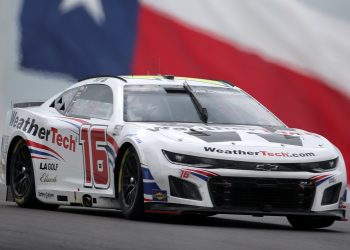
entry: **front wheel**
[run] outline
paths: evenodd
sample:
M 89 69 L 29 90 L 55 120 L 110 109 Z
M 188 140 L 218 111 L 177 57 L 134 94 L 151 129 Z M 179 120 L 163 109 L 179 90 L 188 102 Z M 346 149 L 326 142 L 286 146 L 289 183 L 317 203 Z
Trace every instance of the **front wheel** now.
M 126 218 L 131 219 L 139 219 L 143 217 L 144 213 L 143 188 L 143 180 L 141 170 L 141 166 L 139 158 L 134 148 L 130 147 L 126 151 L 122 159 L 119 177 L 119 193 L 121 208 L 123 213 Z
M 301 216 L 288 216 L 287 218 L 289 222 L 295 229 L 308 230 L 323 228 L 331 226 L 335 221 L 334 219 L 328 218 L 313 217 Z

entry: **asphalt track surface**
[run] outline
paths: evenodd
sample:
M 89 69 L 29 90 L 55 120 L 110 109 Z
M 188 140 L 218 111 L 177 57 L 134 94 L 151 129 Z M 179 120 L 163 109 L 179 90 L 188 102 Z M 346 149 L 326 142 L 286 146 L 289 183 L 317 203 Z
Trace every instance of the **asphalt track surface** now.
M 5 187 L 0 184 L 0 249 L 93 249 L 160 249 L 164 250 L 177 249 L 208 249 L 213 250 L 230 249 L 234 250 L 247 249 L 264 249 L 268 250 L 279 249 L 287 250 L 292 249 L 325 249 L 329 250 L 342 249 L 350 249 L 350 222 L 336 222 L 333 226 L 326 229 L 311 231 L 297 231 L 292 229 L 284 217 L 272 217 L 256 218 L 248 216 L 242 216 L 220 215 L 204 219 L 196 219 L 164 216 L 152 218 L 142 221 L 130 221 L 123 218 L 120 212 L 113 210 L 105 210 L 62 207 L 55 211 L 50 211 L 20 208 L 11 202 L 5 202 Z

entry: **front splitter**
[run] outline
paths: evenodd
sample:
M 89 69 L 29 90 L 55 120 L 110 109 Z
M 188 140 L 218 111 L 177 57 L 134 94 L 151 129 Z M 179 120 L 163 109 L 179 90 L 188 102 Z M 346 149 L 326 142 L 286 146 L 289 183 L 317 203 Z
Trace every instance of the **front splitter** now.
M 346 210 L 342 209 L 323 211 L 316 212 L 314 211 L 295 211 L 286 209 L 282 211 L 278 210 L 274 211 L 266 211 L 246 209 L 227 208 L 207 207 L 201 207 L 188 205 L 168 203 L 149 202 L 144 204 L 145 212 L 148 213 L 173 214 L 202 214 L 232 214 L 241 215 L 264 216 L 301 216 L 316 217 L 329 218 L 342 221 L 346 220 Z

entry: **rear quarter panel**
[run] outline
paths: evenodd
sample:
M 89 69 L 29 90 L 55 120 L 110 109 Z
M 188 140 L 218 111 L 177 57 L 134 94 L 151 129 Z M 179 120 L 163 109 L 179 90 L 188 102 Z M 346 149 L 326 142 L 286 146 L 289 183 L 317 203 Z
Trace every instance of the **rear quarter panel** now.
M 42 190 L 46 192 L 49 190 L 70 190 L 73 188 L 82 187 L 83 183 L 82 174 L 83 176 L 83 163 L 79 158 L 82 154 L 78 146 L 79 140 L 79 130 L 75 131 L 74 129 L 66 129 L 66 121 L 57 112 L 44 109 L 39 107 L 35 108 L 15 108 L 9 111 L 7 117 L 6 121 L 8 140 L 10 145 L 17 138 L 22 138 L 26 143 L 30 151 L 32 159 L 35 177 L 36 189 L 38 198 L 41 199 L 38 194 Z M 12 145 L 9 148 L 8 154 L 12 154 Z M 8 164 L 10 157 L 7 157 L 6 164 Z M 53 196 L 44 198 L 55 198 Z

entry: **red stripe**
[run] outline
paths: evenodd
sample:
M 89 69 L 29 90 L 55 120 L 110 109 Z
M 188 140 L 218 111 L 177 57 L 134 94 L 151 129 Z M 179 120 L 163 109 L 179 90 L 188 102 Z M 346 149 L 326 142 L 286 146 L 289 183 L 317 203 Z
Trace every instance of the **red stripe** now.
M 144 201 L 149 202 L 150 201 L 154 201 L 152 199 L 144 198 Z
M 44 160 L 48 160 L 48 158 L 45 158 L 36 156 L 32 156 L 32 158 Z
M 311 180 L 316 182 L 317 181 L 318 181 L 326 177 L 330 176 L 330 174 L 325 174 L 327 175 L 323 175 L 312 177 Z
M 92 124 L 84 120 L 76 118 L 68 117 L 62 117 L 62 118 L 75 121 L 81 123 L 81 124 L 85 124 L 89 125 Z
M 212 172 L 202 170 L 196 169 L 186 169 L 189 171 L 195 172 L 203 175 L 209 177 L 213 176 L 217 176 L 218 175 Z
M 323 135 L 340 148 L 348 164 L 348 175 L 350 180 L 350 117 L 349 113 L 350 107 L 350 99 L 340 92 L 329 87 L 322 81 L 268 61 L 255 54 L 242 50 L 232 43 L 228 44 L 203 33 L 196 31 L 146 7 L 142 6 L 140 10 L 139 25 L 139 31 L 135 53 L 133 69 L 133 74 L 173 74 L 177 75 L 230 80 L 254 96 L 291 127 L 298 127 Z
M 108 135 L 107 136 L 107 140 L 113 147 L 116 153 L 117 154 L 119 150 L 119 146 L 118 145 L 112 136 Z
M 57 156 L 61 158 L 63 161 L 63 159 L 56 151 L 45 145 L 43 145 L 39 143 L 33 141 L 27 140 L 26 141 L 29 146 L 38 148 L 43 149 L 49 151 L 53 153 Z

